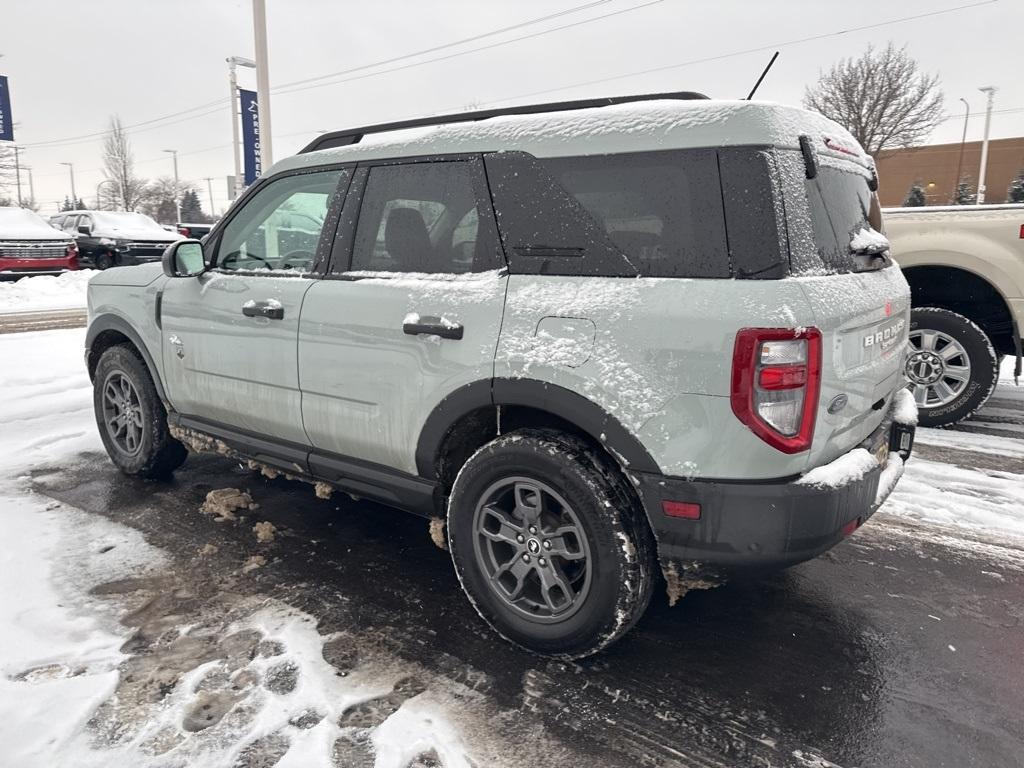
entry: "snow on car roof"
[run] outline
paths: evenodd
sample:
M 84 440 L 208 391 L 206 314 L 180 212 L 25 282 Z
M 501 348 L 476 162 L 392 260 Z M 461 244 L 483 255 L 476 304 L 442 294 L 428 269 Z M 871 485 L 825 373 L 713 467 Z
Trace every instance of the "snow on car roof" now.
M 722 146 L 766 145 L 798 149 L 800 134 L 811 135 L 818 153 L 870 167 L 874 164 L 845 129 L 820 114 L 789 106 L 766 102 L 699 100 L 655 100 L 576 110 L 523 115 L 507 115 L 474 122 L 447 124 L 367 135 L 357 144 L 315 151 L 288 158 L 272 166 L 271 173 L 332 163 L 395 157 L 506 150 L 521 150 L 538 157 L 550 157 Z
M 69 239 L 68 235 L 60 230 L 54 228 L 44 219 L 34 212 L 25 208 L 0 206 L 0 240 L 7 239 L 60 239 L 65 240 Z

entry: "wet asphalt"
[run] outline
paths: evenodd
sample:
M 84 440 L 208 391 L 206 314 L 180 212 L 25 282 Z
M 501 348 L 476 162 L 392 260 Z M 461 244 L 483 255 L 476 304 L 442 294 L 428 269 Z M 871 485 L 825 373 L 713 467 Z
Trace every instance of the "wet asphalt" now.
M 660 590 L 639 626 L 609 651 L 576 664 L 540 659 L 510 646 L 490 632 L 463 597 L 447 554 L 432 545 L 425 520 L 340 494 L 329 500 L 317 499 L 308 484 L 267 479 L 224 457 L 193 456 L 169 483 L 148 483 L 121 476 L 103 455 L 88 455 L 72 468 L 37 469 L 32 478 L 36 491 L 142 531 L 150 542 L 169 552 L 180 579 L 204 585 L 195 594 L 211 596 L 227 589 L 278 598 L 317 617 L 320 631 L 378 638 L 396 656 L 474 690 L 514 717 L 501 727 L 542 732 L 559 747 L 559 762 L 575 765 L 662 766 L 1021 766 L 1024 756 L 1024 553 L 1014 550 L 949 548 L 879 515 L 854 536 L 820 558 L 781 572 L 690 594 L 671 609 Z M 260 505 L 244 522 L 219 523 L 197 511 L 208 490 L 229 487 L 248 489 Z M 259 520 L 270 520 L 280 531 L 272 544 L 257 544 L 250 528 Z M 240 564 L 258 552 L 268 564 L 239 580 Z M 206 543 L 218 547 L 214 555 L 197 554 Z

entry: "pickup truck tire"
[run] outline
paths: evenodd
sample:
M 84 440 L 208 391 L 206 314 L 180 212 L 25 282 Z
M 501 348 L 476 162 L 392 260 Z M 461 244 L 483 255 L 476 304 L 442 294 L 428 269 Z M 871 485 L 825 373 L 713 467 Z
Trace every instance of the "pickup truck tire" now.
M 523 429 L 503 435 L 486 444 L 468 459 L 455 481 L 449 501 L 447 526 L 448 544 L 458 578 L 477 612 L 503 637 L 535 653 L 576 659 L 595 653 L 625 633 L 643 613 L 650 600 L 656 572 L 655 546 L 646 519 L 616 466 L 578 438 L 553 430 Z
M 101 438 L 111 459 L 125 474 L 146 478 L 166 478 L 183 463 L 187 456 L 187 450 L 184 445 L 172 437 L 168 430 L 166 411 L 159 397 L 146 365 L 136 352 L 128 345 L 116 345 L 104 351 L 97 365 L 94 376 L 94 410 Z
M 950 426 L 969 417 L 984 405 L 991 395 L 998 378 L 998 358 L 985 332 L 968 318 L 946 309 L 926 307 L 912 309 L 910 328 L 910 351 L 906 371 L 919 410 L 919 425 L 926 427 Z

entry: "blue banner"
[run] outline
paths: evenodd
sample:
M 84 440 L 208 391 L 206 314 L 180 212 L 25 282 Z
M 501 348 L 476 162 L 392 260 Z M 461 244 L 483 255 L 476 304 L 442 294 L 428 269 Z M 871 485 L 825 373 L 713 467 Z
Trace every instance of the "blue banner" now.
M 260 123 L 257 93 L 249 90 L 239 89 L 241 118 L 244 167 L 244 183 L 246 187 L 251 184 L 262 174 L 260 151 Z
M 14 141 L 13 120 L 11 113 L 11 101 L 8 80 L 6 76 L 0 75 L 0 140 L 10 141 Z

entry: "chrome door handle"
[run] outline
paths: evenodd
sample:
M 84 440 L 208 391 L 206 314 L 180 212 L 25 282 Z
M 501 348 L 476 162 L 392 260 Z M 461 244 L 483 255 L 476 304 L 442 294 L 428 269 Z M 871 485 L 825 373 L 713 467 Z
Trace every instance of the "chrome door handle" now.
M 284 318 L 284 310 L 280 303 L 274 300 L 257 301 L 249 300 L 242 305 L 242 314 L 248 317 L 263 317 L 280 320 Z

